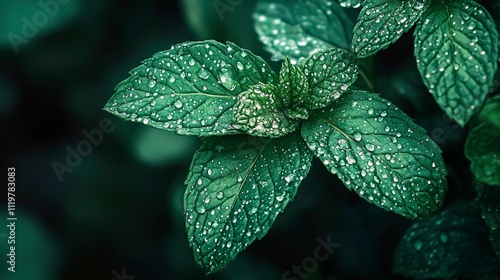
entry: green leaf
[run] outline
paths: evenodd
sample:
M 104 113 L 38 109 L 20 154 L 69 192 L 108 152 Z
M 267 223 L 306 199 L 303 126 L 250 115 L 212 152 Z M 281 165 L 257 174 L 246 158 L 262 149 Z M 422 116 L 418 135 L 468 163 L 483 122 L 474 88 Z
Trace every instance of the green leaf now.
M 472 129 L 465 143 L 465 155 L 471 162 L 471 169 L 476 179 L 480 182 L 490 185 L 495 185 L 500 186 L 500 128 L 497 127 L 485 122 L 483 122 Z
M 469 276 L 490 271 L 499 267 L 499 263 L 487 239 L 487 229 L 480 217 L 479 208 L 474 202 L 456 204 L 428 220 L 418 221 L 411 225 L 406 232 L 395 251 L 393 272 L 414 279 L 448 279 L 459 276 Z
M 142 65 L 132 70 L 129 78 L 117 85 L 116 92 L 107 103 L 104 109 L 126 120 L 143 123 L 156 128 L 177 132 L 179 134 L 200 136 L 233 134 L 242 133 L 230 125 L 234 124 L 234 115 L 233 108 L 237 102 L 237 95 L 249 89 L 260 82 L 265 83 L 271 83 L 277 81 L 277 76 L 261 58 L 229 42 L 223 44 L 210 40 L 199 42 L 192 42 L 179 44 L 166 51 L 156 53 L 153 57 L 143 61 Z
M 238 102 L 235 109 L 235 123 L 233 127 L 244 132 L 249 135 L 275 138 L 283 136 L 292 132 L 298 128 L 299 123 L 288 118 L 282 110 L 283 105 L 280 100 L 276 100 L 277 87 L 272 84 L 259 84 L 240 94 L 238 98 Z
M 480 184 L 476 184 L 475 189 L 477 193 L 476 199 L 481 207 L 481 214 L 483 218 L 489 229 L 489 238 L 493 249 L 494 249 L 497 256 L 500 260 L 500 188 L 496 187 L 488 186 Z
M 330 171 L 337 174 L 347 187 L 369 202 L 409 218 L 424 218 L 433 215 L 441 206 L 447 187 L 445 176 L 446 171 L 440 149 L 426 134 L 425 130 L 413 123 L 409 117 L 389 102 L 372 93 L 359 91 L 345 94 L 334 102 L 331 107 L 316 111 L 302 126 L 302 135 L 309 147 Z
M 316 109 L 325 107 L 331 104 L 332 101 L 340 97 L 356 81 L 358 72 L 358 67 L 351 53 L 341 49 L 333 48 L 331 49 L 319 51 L 303 60 L 300 65 L 303 69 L 309 83 L 310 92 L 306 104 L 306 108 L 311 109 Z
M 273 54 L 273 59 L 280 60 L 287 56 L 291 61 L 294 64 L 318 50 L 336 47 L 346 49 L 350 48 L 351 36 L 353 24 L 342 8 L 335 2 L 327 0 L 277 0 L 265 1 L 261 0 L 258 4 L 254 15 L 256 30 L 259 35 L 261 41 L 266 45 L 266 49 Z
M 279 76 L 278 95 L 277 97 L 282 101 L 284 107 L 283 109 L 286 116 L 293 119 L 306 119 L 309 117 L 307 109 L 304 108 L 309 92 L 309 84 L 306 77 L 300 67 L 292 64 L 288 57 L 286 57 L 282 65 Z
M 362 0 L 338 0 L 339 3 L 341 7 L 348 8 L 359 8 L 361 5 Z
M 498 129 L 500 129 L 500 95 L 498 95 L 487 100 L 487 101 L 485 105 L 481 111 L 479 115 L 479 119 L 484 122 L 488 123 L 494 126 Z
M 208 137 L 195 155 L 191 167 L 191 171 L 186 181 L 187 187 L 184 198 L 186 224 L 189 243 L 193 250 L 196 261 L 207 274 L 216 272 L 221 270 L 252 242 L 265 236 L 277 216 L 294 197 L 301 180 L 307 175 L 313 156 L 297 132 L 281 138 L 273 139 L 240 135 L 224 137 Z
M 429 0 L 372 0 L 366 2 L 359 15 L 353 32 L 352 47 L 353 51 L 360 57 L 365 57 L 373 55 L 379 51 L 385 49 L 391 44 L 395 42 L 406 32 L 412 27 L 429 5 Z
M 415 54 L 417 61 L 417 65 L 424 82 L 439 105 L 449 116 L 462 126 L 468 122 L 483 102 L 493 82 L 495 73 L 497 69 L 498 49 L 498 33 L 491 17 L 484 7 L 472 0 L 462 1 L 434 1 L 426 11 L 416 27 L 415 32 Z

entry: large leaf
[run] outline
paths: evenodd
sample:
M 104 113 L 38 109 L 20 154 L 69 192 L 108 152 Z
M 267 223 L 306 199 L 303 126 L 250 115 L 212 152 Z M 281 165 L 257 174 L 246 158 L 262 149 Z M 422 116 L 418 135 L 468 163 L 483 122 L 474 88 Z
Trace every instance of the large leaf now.
M 439 105 L 449 116 L 463 126 L 469 121 L 483 102 L 493 82 L 495 73 L 497 69 L 498 49 L 498 33 L 494 22 L 488 12 L 484 7 L 472 0 L 462 1 L 433 1 L 417 25 L 415 31 L 415 54 L 417 61 L 417 65 L 424 82 Z
M 353 57 L 352 53 L 338 48 L 333 48 L 326 50 L 322 50 L 317 52 L 303 60 L 300 65 L 302 67 L 308 82 L 310 90 L 306 104 L 306 108 L 311 109 L 316 109 L 326 107 L 334 100 L 340 97 L 342 93 L 346 92 L 351 85 L 356 81 L 358 72 L 358 67 Z
M 500 259 L 500 188 L 496 187 L 488 186 L 480 184 L 476 184 L 475 189 L 477 193 L 476 199 L 481 207 L 481 214 L 484 220 L 489 228 L 489 238 L 492 246 L 495 251 L 498 258 Z
M 312 155 L 298 133 L 293 133 L 284 137 L 275 139 L 258 138 L 240 135 L 236 136 L 206 138 L 204 143 L 194 157 L 186 183 L 187 187 L 184 198 L 187 232 L 190 245 L 193 249 L 196 261 L 207 274 L 220 271 L 243 250 L 256 239 L 264 236 L 272 225 L 276 217 L 293 198 L 301 181 L 309 171 Z
M 409 218 L 422 218 L 429 217 L 440 208 L 447 188 L 446 171 L 440 149 L 426 134 L 425 130 L 413 123 L 409 117 L 389 102 L 372 93 L 359 91 L 345 94 L 334 102 L 331 107 L 316 111 L 302 126 L 302 135 L 308 145 L 332 173 L 337 173 L 339 177 L 349 189 L 356 191 L 358 195 L 381 208 L 395 212 Z
M 256 24 L 256 29 L 262 42 L 266 45 L 266 49 L 273 54 L 273 59 L 280 60 L 286 56 L 290 58 L 291 62 L 295 64 L 302 59 L 320 49 L 327 49 L 335 46 L 344 49 L 349 49 L 351 40 L 351 32 L 353 25 L 351 21 L 339 4 L 335 2 L 327 0 L 263 0 L 258 3 L 254 17 Z
M 223 44 L 211 40 L 207 41 L 184 43 L 174 46 L 169 50 L 156 53 L 153 57 L 143 61 L 142 65 L 132 70 L 130 77 L 119 84 L 116 88 L 116 92 L 105 106 L 106 110 L 124 119 L 143 123 L 156 128 L 172 131 L 187 135 L 218 135 L 242 133 L 230 125 L 234 124 L 234 115 L 233 108 L 237 101 L 237 95 L 260 82 L 265 83 L 271 83 L 277 81 L 277 76 L 261 58 L 254 55 L 249 51 L 242 49 L 230 42 Z
M 430 0 L 404 0 L 400 1 L 384 0 L 372 0 L 366 2 L 359 15 L 353 32 L 352 47 L 353 51 L 360 57 L 364 57 L 372 55 L 383 49 L 387 48 L 391 44 L 395 42 L 406 32 L 412 27 L 429 5 Z
M 469 276 L 490 271 L 499 267 L 499 263 L 488 241 L 486 227 L 480 216 L 479 207 L 474 203 L 469 202 L 465 203 L 461 202 L 428 220 L 418 221 L 408 228 L 395 252 L 394 261 L 394 272 L 415 279 L 451 279 L 460 276 Z

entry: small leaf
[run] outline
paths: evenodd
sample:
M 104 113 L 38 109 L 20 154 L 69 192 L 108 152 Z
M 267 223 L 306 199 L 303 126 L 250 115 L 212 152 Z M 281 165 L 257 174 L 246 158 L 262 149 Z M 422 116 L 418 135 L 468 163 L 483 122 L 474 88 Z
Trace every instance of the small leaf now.
M 306 77 L 300 67 L 292 64 L 288 57 L 286 57 L 282 65 L 279 76 L 278 94 L 277 96 L 282 102 L 284 107 L 283 109 L 286 116 L 292 119 L 306 119 L 309 117 L 307 109 L 303 108 L 308 97 L 309 91 L 309 84 Z
M 341 7 L 348 8 L 359 8 L 361 5 L 362 0 L 338 0 L 339 3 Z
M 280 60 L 285 57 L 289 57 L 292 63 L 295 64 L 306 57 L 320 49 L 326 49 L 334 47 L 349 49 L 353 24 L 342 8 L 335 2 L 327 0 L 277 0 L 267 1 L 261 0 L 258 4 L 254 15 L 256 30 L 259 35 L 260 40 L 266 45 L 266 49 L 273 54 L 273 60 Z
M 207 136 L 242 133 L 231 126 L 234 121 L 233 107 L 236 103 L 238 94 L 259 83 L 271 83 L 277 81 L 277 76 L 261 58 L 229 42 L 223 44 L 211 40 L 207 41 L 183 43 L 173 47 L 169 50 L 156 53 L 153 57 L 143 61 L 142 65 L 132 70 L 130 77 L 119 84 L 116 88 L 116 92 L 107 103 L 104 109 L 124 119 L 143 123 L 156 128 L 177 132 L 178 134 Z
M 478 181 L 490 185 L 495 185 L 500 186 L 500 128 L 497 127 L 485 122 L 483 122 L 472 129 L 465 144 L 465 155 L 471 162 L 471 169 Z
M 480 184 L 476 184 L 475 189 L 477 193 L 476 199 L 481 207 L 481 214 L 489 229 L 489 238 L 492 246 L 498 258 L 500 259 L 500 188 L 496 187 L 488 186 Z
M 353 51 L 360 57 L 365 57 L 373 55 L 379 51 L 385 49 L 391 44 L 395 42 L 406 32 L 412 27 L 429 5 L 429 0 L 372 0 L 366 2 L 360 13 L 353 33 L 352 46 Z
M 395 252 L 393 272 L 414 279 L 449 279 L 460 276 L 469 276 L 494 270 L 500 265 L 487 239 L 487 230 L 481 218 L 477 204 L 469 202 L 467 203 L 458 203 L 428 220 L 418 221 L 411 225 L 404 235 Z
M 233 127 L 244 132 L 246 134 L 256 136 L 277 138 L 292 132 L 298 128 L 299 123 L 288 118 L 281 109 L 283 105 L 280 100 L 276 99 L 277 88 L 272 84 L 259 84 L 242 93 L 238 97 L 238 102 L 235 109 L 235 123 Z
M 464 126 L 476 112 L 483 102 L 493 82 L 495 73 L 497 69 L 498 51 L 498 33 L 494 22 L 488 12 L 484 7 L 472 0 L 462 1 L 434 1 L 426 11 L 417 25 L 415 31 L 415 53 L 418 68 L 425 84 L 441 108 L 460 125 Z
M 430 216 L 440 208 L 447 188 L 445 167 L 440 149 L 426 134 L 425 130 L 413 123 L 409 117 L 389 102 L 372 93 L 358 91 L 347 93 L 337 99 L 331 107 L 316 111 L 302 126 L 302 135 L 309 147 L 330 171 L 337 174 L 347 187 L 355 191 L 362 198 L 384 209 L 392 211 L 408 218 L 425 218 Z
M 353 55 L 349 52 L 341 49 L 333 48 L 331 49 L 319 51 L 303 60 L 300 65 L 302 67 L 308 82 L 310 91 L 306 104 L 306 108 L 311 109 L 323 108 L 331 104 L 332 101 L 340 97 L 342 93 L 346 92 L 352 84 L 356 81 L 358 72 L 358 67 L 354 60 Z
M 308 173 L 312 158 L 311 153 L 297 132 L 278 139 L 260 138 L 240 135 L 224 137 L 214 137 L 206 138 L 204 143 L 194 157 L 186 183 L 187 187 L 184 198 L 187 233 L 196 261 L 207 274 L 216 272 L 221 270 L 252 242 L 265 236 L 277 216 L 294 197 L 301 181 Z

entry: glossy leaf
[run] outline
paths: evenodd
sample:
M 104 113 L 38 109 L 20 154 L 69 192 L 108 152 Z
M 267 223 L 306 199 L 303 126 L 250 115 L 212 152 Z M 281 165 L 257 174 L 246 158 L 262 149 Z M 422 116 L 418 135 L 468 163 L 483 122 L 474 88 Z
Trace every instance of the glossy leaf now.
M 479 207 L 474 203 L 458 203 L 428 220 L 418 221 L 408 228 L 395 252 L 394 261 L 394 273 L 415 279 L 449 279 L 460 276 L 469 276 L 490 271 L 499 267 L 499 263 L 488 241 L 486 227 L 480 216 Z
M 412 27 L 429 5 L 430 0 L 404 0 L 400 1 L 384 0 L 371 0 L 366 2 L 359 15 L 358 20 L 354 28 L 352 43 L 352 50 L 360 57 L 364 57 L 373 55 L 379 51 L 385 49 L 391 44 L 395 42 L 406 32 Z
M 267 1 L 261 0 L 257 5 L 256 11 L 254 15 L 256 29 L 260 39 L 264 44 L 275 60 L 280 60 L 285 57 L 289 57 L 292 63 L 295 64 L 306 57 L 320 49 L 326 49 L 334 47 L 349 49 L 352 35 L 351 31 L 353 26 L 352 22 L 338 3 L 327 0 L 277 0 Z
M 315 112 L 302 126 L 302 135 L 309 147 L 330 171 L 337 174 L 347 187 L 369 202 L 409 218 L 425 218 L 431 216 L 440 208 L 447 188 L 446 171 L 440 149 L 426 134 L 425 130 L 413 123 L 409 117 L 388 101 L 372 93 L 359 91 L 345 94 L 334 102 L 332 106 Z
M 303 60 L 300 65 L 302 67 L 308 82 L 310 91 L 306 103 L 306 108 L 311 109 L 323 108 L 331 104 L 332 101 L 340 97 L 356 81 L 358 72 L 358 67 L 351 53 L 342 49 L 332 48 L 333 49 L 323 50 L 317 52 Z
M 481 111 L 479 115 L 479 119 L 484 122 L 490 124 L 494 126 L 498 129 L 500 129 L 500 95 L 498 95 L 489 99 L 488 99 L 485 105 Z
M 271 83 L 277 81 L 277 76 L 261 58 L 229 42 L 225 44 L 211 41 L 193 42 L 179 44 L 166 51 L 159 52 L 143 62 L 141 66 L 131 70 L 131 76 L 116 87 L 116 92 L 107 103 L 104 109 L 124 119 L 145 124 L 157 128 L 176 132 L 180 134 L 205 136 L 242 133 L 231 126 L 234 121 L 233 108 L 237 102 L 237 95 L 249 89 L 260 82 L 265 83 Z
M 222 270 L 240 252 L 257 239 L 261 239 L 267 232 L 277 216 L 294 197 L 301 181 L 308 173 L 313 156 L 297 132 L 284 137 L 275 139 L 253 137 L 240 135 L 223 137 L 208 137 L 194 157 L 186 183 L 187 187 L 184 198 L 187 232 L 190 245 L 193 249 L 196 261 L 207 274 Z
M 254 136 L 269 137 L 275 138 L 283 136 L 297 129 L 300 123 L 288 118 L 282 110 L 283 105 L 281 101 L 277 99 L 276 95 L 278 91 L 277 87 L 272 84 L 259 84 L 242 93 L 238 97 L 238 102 L 235 107 L 235 123 L 233 127 L 244 132 L 246 134 Z
M 441 108 L 460 125 L 464 126 L 476 112 L 483 102 L 493 82 L 495 73 L 497 69 L 498 51 L 498 33 L 494 22 L 486 9 L 475 1 L 469 0 L 462 1 L 434 1 L 427 10 L 417 25 L 415 31 L 415 53 L 418 68 L 425 84 Z

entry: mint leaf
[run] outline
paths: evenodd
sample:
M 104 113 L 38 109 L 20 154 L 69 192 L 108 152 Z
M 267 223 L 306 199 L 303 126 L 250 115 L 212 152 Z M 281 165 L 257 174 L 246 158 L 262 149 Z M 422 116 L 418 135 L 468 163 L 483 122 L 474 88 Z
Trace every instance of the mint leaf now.
M 373 93 L 358 91 L 343 94 L 331 107 L 315 111 L 302 127 L 302 135 L 309 147 L 330 171 L 337 174 L 347 187 L 355 191 L 362 198 L 384 209 L 392 211 L 408 218 L 422 218 L 429 217 L 440 208 L 447 188 L 445 176 L 446 171 L 440 149 L 426 134 L 425 130 L 413 123 L 409 117 L 388 101 Z
M 358 72 L 358 67 L 354 60 L 353 55 L 349 52 L 341 49 L 334 48 L 326 50 L 322 50 L 317 52 L 303 60 L 300 65 L 302 67 L 308 82 L 310 91 L 306 104 L 306 108 L 311 109 L 323 108 L 331 104 L 332 101 L 338 98 L 356 81 Z
M 497 127 L 485 122 L 482 122 L 471 130 L 465 144 L 465 155 L 471 162 L 471 169 L 476 179 L 480 182 L 490 185 L 495 185 L 500 186 L 500 128 Z
M 361 6 L 361 4 L 362 0 L 338 0 L 339 3 L 341 7 L 348 8 L 357 8 Z
M 479 207 L 474 203 L 456 203 L 456 204 L 428 220 L 418 221 L 411 225 L 406 232 L 395 251 L 393 272 L 414 279 L 450 279 L 457 276 L 469 276 L 490 271 L 498 267 L 499 263 L 487 239 L 487 230 L 480 216 Z
M 462 126 L 468 122 L 483 102 L 493 82 L 495 73 L 497 69 L 498 51 L 498 33 L 491 17 L 483 6 L 471 0 L 462 1 L 434 1 L 424 14 L 415 29 L 415 54 L 417 61 L 417 65 L 424 82 L 439 105 L 449 116 Z
M 479 119 L 484 122 L 488 123 L 494 126 L 498 129 L 500 129 L 500 95 L 491 98 L 487 100 L 487 102 L 481 111 L 479 115 Z
M 311 153 L 297 132 L 278 139 L 260 138 L 241 135 L 222 137 L 208 137 L 195 155 L 191 165 L 191 170 L 186 181 L 187 187 L 184 198 L 184 203 L 188 238 L 197 262 L 207 274 L 222 270 L 240 252 L 257 239 L 263 238 L 273 223 L 276 217 L 294 197 L 298 186 L 309 170 L 312 158 Z
M 287 56 L 283 62 L 279 75 L 278 98 L 282 101 L 284 108 L 284 114 L 290 118 L 295 119 L 307 119 L 309 115 L 307 110 L 303 107 L 308 97 L 309 91 L 309 84 L 307 78 L 302 71 L 300 67 L 293 65 Z
M 484 220 L 489 228 L 489 238 L 492 246 L 498 258 L 500 259 L 500 188 L 496 187 L 488 186 L 480 184 L 476 184 L 475 189 L 477 193 L 476 199 L 481 207 L 481 214 Z
M 298 127 L 298 122 L 289 119 L 282 110 L 283 105 L 280 100 L 276 100 L 277 87 L 272 84 L 259 84 L 240 94 L 236 105 L 235 114 L 235 123 L 233 127 L 244 132 L 249 135 L 275 138 L 283 136 L 297 129 Z
M 336 47 L 346 49 L 350 49 L 351 35 L 353 24 L 342 8 L 337 3 L 327 0 L 280 0 L 264 1 L 262 0 L 258 2 L 254 16 L 256 30 L 259 35 L 260 40 L 266 45 L 266 49 L 273 55 L 273 59 L 280 60 L 287 56 L 291 61 L 294 64 L 318 50 Z
M 358 57 L 365 57 L 370 56 L 386 48 L 391 44 L 395 42 L 406 32 L 412 27 L 429 5 L 430 0 L 404 0 L 400 1 L 378 0 L 366 1 L 360 13 L 356 24 L 353 31 L 352 48 Z
M 271 83 L 277 81 L 277 76 L 261 58 L 229 42 L 224 45 L 215 41 L 209 41 L 181 43 L 168 50 L 157 53 L 130 72 L 131 76 L 116 86 L 116 92 L 107 103 L 104 109 L 126 120 L 143 123 L 156 128 L 177 132 L 178 134 L 203 136 L 242 133 L 232 127 L 234 120 L 233 108 L 237 102 L 237 95 L 249 89 L 260 82 L 265 83 Z

